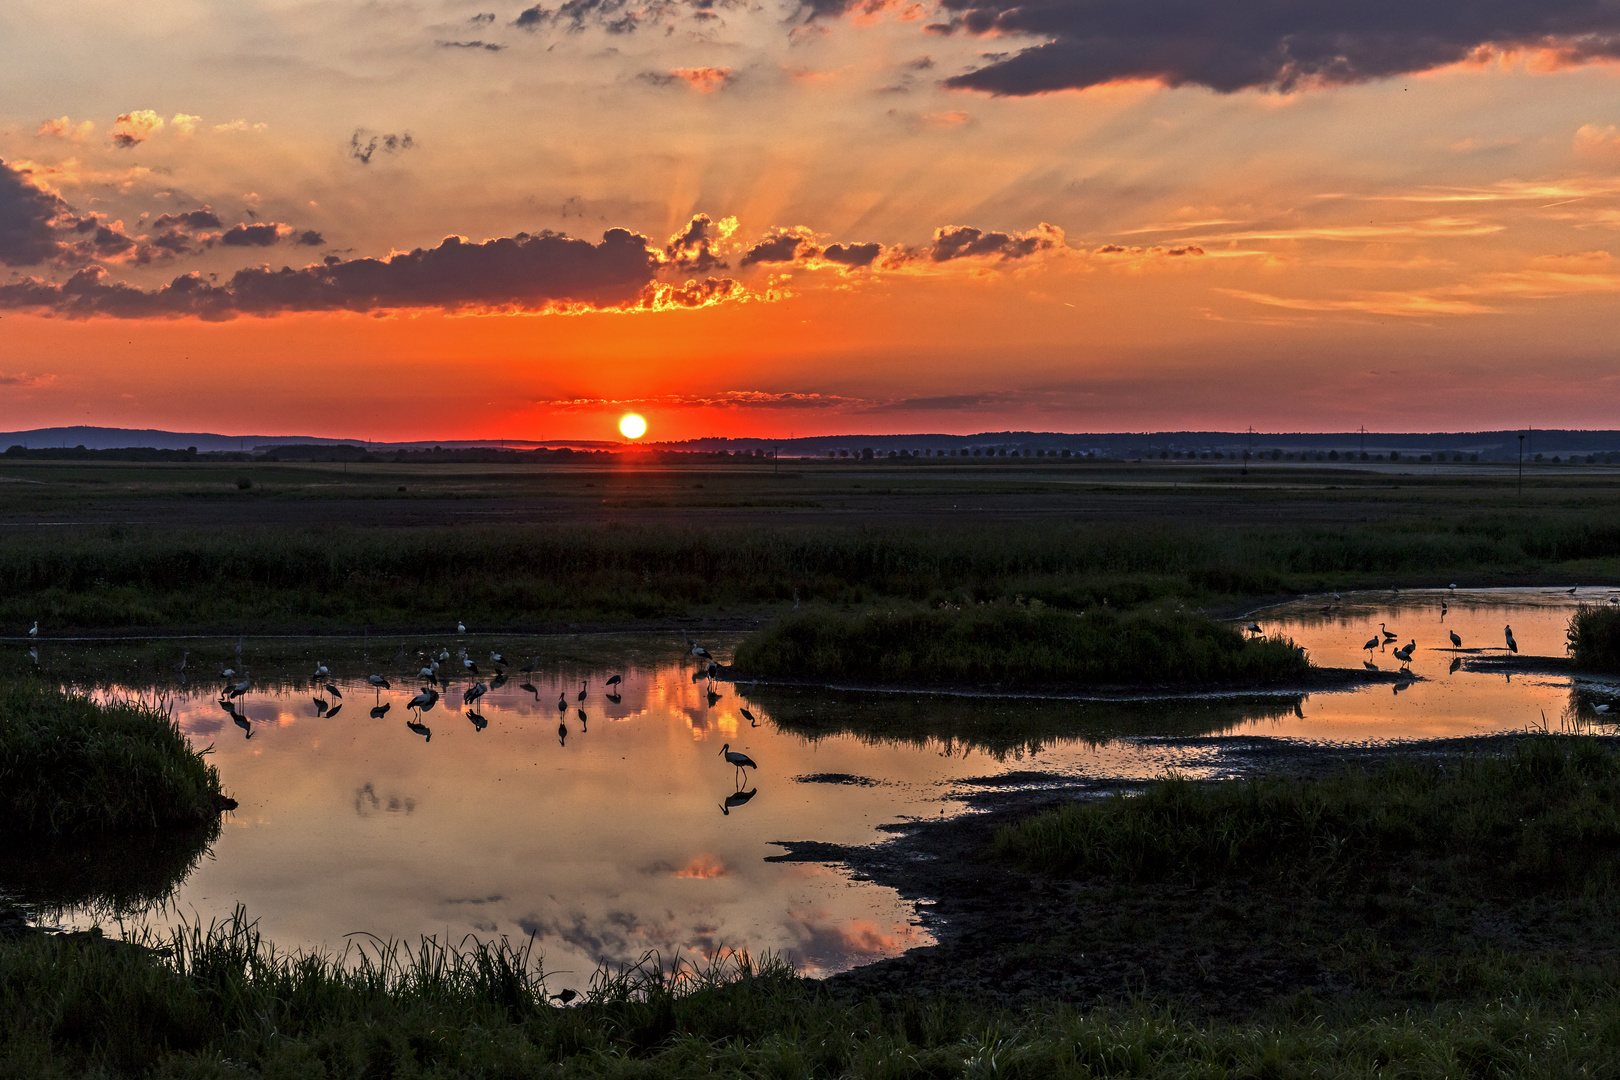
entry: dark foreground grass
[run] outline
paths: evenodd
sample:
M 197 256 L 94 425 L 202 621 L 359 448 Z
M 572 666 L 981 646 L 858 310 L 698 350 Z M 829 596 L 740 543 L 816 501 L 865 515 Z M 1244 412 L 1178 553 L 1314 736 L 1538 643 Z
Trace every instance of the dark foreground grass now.
M 1620 1064 L 1620 999 L 1609 993 L 1511 995 L 1386 1013 L 1315 1013 L 1245 1023 L 1195 1022 L 1146 1004 L 1123 1010 L 1086 1012 L 1056 1003 L 1000 1012 L 955 999 L 850 1002 L 795 977 L 786 965 L 731 955 L 701 969 L 683 965 L 674 976 L 652 961 L 616 974 L 600 973 L 583 1001 L 565 1009 L 549 999 L 528 947 L 471 944 L 458 950 L 427 942 L 414 951 L 382 949 L 334 958 L 278 954 L 240 915 L 231 924 L 179 932 L 156 950 L 82 936 L 0 944 L 0 1075 L 37 1078 L 104 1076 L 784 1078 L 1106 1077 L 1409 1077 L 1610 1075 Z
M 0 682 L 0 837 L 74 837 L 138 830 L 195 827 L 216 819 L 223 803 L 219 774 L 187 741 L 166 711 L 145 704 L 129 702 L 101 705 L 89 698 L 35 682 Z
M 1423 879 L 1426 888 L 1514 893 L 1561 891 L 1613 892 L 1620 883 L 1620 753 L 1600 740 L 1573 736 L 1546 736 L 1523 742 L 1511 756 L 1473 756 L 1429 762 L 1400 760 L 1371 773 L 1355 769 L 1321 779 L 1280 776 L 1213 784 L 1173 778 L 1158 781 L 1138 796 L 1069 804 L 1005 828 L 996 839 L 1001 852 L 1049 873 L 1130 881 L 1212 881 L 1239 875 L 1314 887 L 1397 874 Z
M 1306 676 L 1312 668 L 1291 641 L 1278 638 L 1251 640 L 1230 627 L 1193 612 L 1148 610 L 1121 614 L 1106 606 L 1079 612 L 1058 611 L 1037 602 L 948 607 L 891 609 L 852 614 L 814 612 L 786 617 L 742 640 L 734 654 L 733 667 L 741 675 L 815 680 L 842 679 L 901 685 L 1014 683 L 1036 686 L 1166 683 L 1265 683 Z
M 1601 671 L 1620 671 L 1620 606 L 1581 606 L 1572 617 L 1568 632 L 1571 648 L 1572 664 L 1579 669 Z

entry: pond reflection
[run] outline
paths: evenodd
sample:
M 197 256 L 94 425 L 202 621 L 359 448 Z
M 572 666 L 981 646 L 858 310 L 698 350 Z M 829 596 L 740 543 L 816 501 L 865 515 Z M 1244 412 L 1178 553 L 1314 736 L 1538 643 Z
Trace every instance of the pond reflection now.
M 1511 623 L 1522 653 L 1560 656 L 1573 598 L 1535 593 L 1349 595 L 1336 602 L 1306 601 L 1254 615 L 1267 631 L 1293 635 L 1321 665 L 1403 671 L 1411 676 L 1344 692 L 1132 701 L 977 698 L 821 691 L 723 682 L 680 636 L 145 641 L 95 646 L 40 642 L 37 671 L 104 695 L 164 696 L 195 745 L 212 746 L 228 792 L 241 803 L 215 840 L 144 859 L 155 875 L 147 885 L 118 884 L 104 895 L 158 904 L 152 919 L 225 917 L 241 902 L 279 946 L 340 945 L 354 931 L 390 937 L 534 934 L 558 986 L 583 986 L 599 962 L 628 963 L 653 948 L 667 958 L 729 947 L 788 953 L 810 974 L 831 972 L 928 942 L 913 909 L 889 890 L 814 864 L 766 861 L 781 841 L 874 842 L 894 820 L 959 812 L 971 792 L 1064 779 L 1150 778 L 1172 767 L 1190 775 L 1227 774 L 1226 737 L 1263 735 L 1329 741 L 1449 736 L 1603 717 L 1605 686 L 1552 673 L 1472 671 L 1469 666 L 1506 653 L 1502 628 Z M 0 889 L 84 907 L 86 921 L 102 894 L 91 883 L 49 891 L 20 869 L 0 879 Z M 723 662 L 738 639 L 714 636 L 701 646 Z M 1366 645 L 1381 621 L 1397 638 Z M 1392 650 L 1416 642 L 1405 664 Z

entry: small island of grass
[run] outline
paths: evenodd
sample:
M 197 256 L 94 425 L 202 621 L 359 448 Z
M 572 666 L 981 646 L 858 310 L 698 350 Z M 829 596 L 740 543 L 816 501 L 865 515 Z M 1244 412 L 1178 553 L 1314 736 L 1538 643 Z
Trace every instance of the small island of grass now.
M 194 826 L 215 819 L 221 810 L 236 805 L 222 794 L 218 772 L 188 742 L 168 713 L 142 703 L 124 702 L 103 705 L 87 697 L 32 681 L 0 685 L 0 836 L 37 838 L 86 837 L 136 831 Z
M 1147 685 L 1257 685 L 1307 677 L 1313 667 L 1290 639 L 1249 636 L 1203 615 L 1175 610 L 1144 610 L 1122 613 L 1103 607 L 1082 612 L 1062 611 L 1033 602 L 952 607 L 892 609 L 859 613 L 813 612 L 793 615 L 747 637 L 736 650 L 732 668 L 740 676 L 801 680 L 850 680 L 880 685 L 914 686 L 1016 684 L 1035 687 Z
M 1571 618 L 1568 633 L 1571 649 L 1571 663 L 1578 669 L 1598 671 L 1620 671 L 1620 606 L 1581 606 Z

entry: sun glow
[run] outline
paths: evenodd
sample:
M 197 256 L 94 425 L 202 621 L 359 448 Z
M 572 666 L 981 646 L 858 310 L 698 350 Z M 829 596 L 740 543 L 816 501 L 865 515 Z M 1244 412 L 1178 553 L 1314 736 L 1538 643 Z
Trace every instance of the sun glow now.
M 627 414 L 620 419 L 619 430 L 626 438 L 637 439 L 644 435 L 647 427 L 645 420 L 641 416 L 634 414 Z

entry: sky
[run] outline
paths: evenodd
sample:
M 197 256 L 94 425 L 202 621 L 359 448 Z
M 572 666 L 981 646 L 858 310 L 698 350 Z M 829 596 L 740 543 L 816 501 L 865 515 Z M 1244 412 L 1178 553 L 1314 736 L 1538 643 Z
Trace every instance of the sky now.
M 625 411 L 646 415 L 650 438 L 1002 430 L 1433 430 L 1620 426 L 1620 9 L 1604 0 L 1220 0 L 569 0 L 549 7 L 455 2 L 10 0 L 0 8 L 0 430 L 75 424 L 372 438 L 612 438 Z

